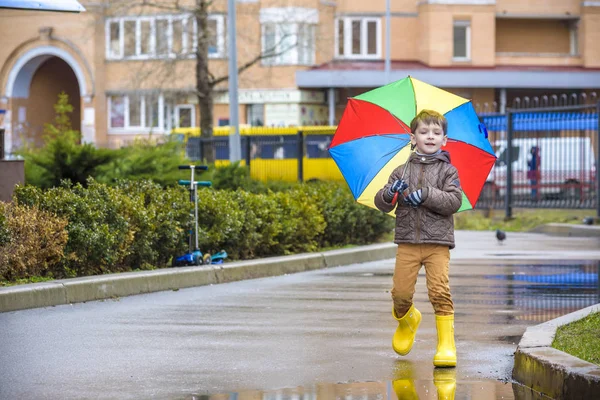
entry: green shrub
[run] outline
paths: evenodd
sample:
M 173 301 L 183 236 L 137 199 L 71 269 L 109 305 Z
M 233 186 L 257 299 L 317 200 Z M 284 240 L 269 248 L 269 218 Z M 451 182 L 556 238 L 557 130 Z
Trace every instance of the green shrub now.
M 322 247 L 372 243 L 378 240 L 382 235 L 391 231 L 395 223 L 393 218 L 377 210 L 369 208 L 356 202 L 351 193 L 344 184 L 329 182 L 316 182 L 305 184 L 315 198 L 315 202 L 320 208 L 320 212 L 324 216 L 326 225 L 324 232 L 319 237 L 319 245 Z
M 282 232 L 276 237 L 277 243 L 277 254 L 289 254 L 301 252 L 315 251 L 318 247 L 318 243 L 317 239 L 324 231 L 326 224 L 325 220 L 318 206 L 304 187 L 298 189 L 274 193 L 276 201 L 280 208 L 280 215 L 282 219 Z
M 178 170 L 178 166 L 190 164 L 185 158 L 181 143 L 171 139 L 161 144 L 149 139 L 138 139 L 131 145 L 117 150 L 113 150 L 114 154 L 110 161 L 98 167 L 95 176 L 97 181 L 112 185 L 119 181 L 128 180 L 132 181 L 151 180 L 164 187 L 177 185 L 178 179 L 189 179 L 189 175 L 182 177 L 182 173 Z
M 63 258 L 63 250 L 67 242 L 66 219 L 58 217 L 34 207 L 21 206 L 14 203 L 6 203 L 0 202 L 0 234 L 2 238 L 0 242 L 0 280 L 11 280 L 24 279 L 35 276 L 53 276 L 56 271 L 55 269 Z
M 68 114 L 72 112 L 73 108 L 68 101 L 68 95 L 60 92 L 58 102 L 54 106 L 56 113 L 55 124 L 46 124 L 44 130 L 44 146 L 40 148 L 24 148 L 18 152 L 25 160 L 25 177 L 27 183 L 44 188 L 57 187 L 65 180 L 85 186 L 88 177 L 95 175 L 98 167 L 110 161 L 115 155 L 112 151 L 105 149 L 97 149 L 91 144 L 79 144 L 81 137 L 80 133 L 72 129 Z
M 163 189 L 159 184 L 146 180 L 139 181 L 119 181 L 117 187 L 120 192 L 127 194 L 131 201 L 131 207 L 125 210 L 127 214 L 126 218 L 130 225 L 129 229 L 134 231 L 134 237 L 129 254 L 125 257 L 123 264 L 133 269 L 147 269 L 166 266 L 173 255 L 183 253 L 187 247 L 186 235 L 189 228 L 189 197 L 187 191 L 180 187 L 176 187 Z
M 65 251 L 67 256 L 64 261 L 62 274 L 66 277 L 92 275 L 121 271 L 129 268 L 122 263 L 124 259 L 129 253 L 134 237 L 134 231 L 129 229 L 129 224 L 124 211 L 131 206 L 131 202 L 126 196 L 115 189 L 98 183 L 90 178 L 87 189 L 79 184 L 71 186 L 65 182 L 61 187 L 54 188 L 44 191 L 29 188 L 25 190 L 18 187 L 15 191 L 15 199 L 20 204 L 35 205 L 46 211 L 53 213 L 67 219 L 68 242 Z

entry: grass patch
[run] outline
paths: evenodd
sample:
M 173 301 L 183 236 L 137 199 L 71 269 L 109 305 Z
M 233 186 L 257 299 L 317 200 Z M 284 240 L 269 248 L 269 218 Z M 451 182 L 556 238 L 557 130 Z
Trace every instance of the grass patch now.
M 600 313 L 594 313 L 580 320 L 567 325 L 562 326 L 558 328 L 552 347 L 594 364 L 600 365 Z
M 540 225 L 548 223 L 562 223 L 581 224 L 584 217 L 594 215 L 593 210 L 569 209 L 513 209 L 513 218 L 509 220 L 504 219 L 505 214 L 504 210 L 475 210 L 459 213 L 454 216 L 455 230 L 493 230 L 500 229 L 506 231 L 513 231 L 526 232 Z
M 54 278 L 46 277 L 41 277 L 36 276 L 27 278 L 19 279 L 18 279 L 14 281 L 0 281 L 0 287 L 8 286 L 12 286 L 24 284 L 34 283 L 45 282 L 54 280 Z

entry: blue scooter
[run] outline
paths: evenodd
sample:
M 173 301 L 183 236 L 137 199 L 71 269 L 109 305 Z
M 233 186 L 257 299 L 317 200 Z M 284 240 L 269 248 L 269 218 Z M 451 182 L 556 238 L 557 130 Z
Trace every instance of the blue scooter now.
M 198 186 L 209 187 L 213 184 L 209 181 L 194 181 L 195 170 L 207 170 L 208 166 L 180 165 L 179 169 L 191 169 L 191 180 L 178 180 L 180 185 L 189 186 L 190 194 L 190 200 L 194 202 L 194 229 L 190 230 L 189 239 L 189 251 L 185 254 L 178 257 L 173 257 L 172 262 L 173 267 L 198 265 L 217 264 L 222 264 L 227 257 L 225 249 L 213 255 L 206 253 L 203 254 L 199 249 L 198 240 L 198 213 L 197 190 Z M 192 241 L 192 235 L 194 239 L 194 244 Z

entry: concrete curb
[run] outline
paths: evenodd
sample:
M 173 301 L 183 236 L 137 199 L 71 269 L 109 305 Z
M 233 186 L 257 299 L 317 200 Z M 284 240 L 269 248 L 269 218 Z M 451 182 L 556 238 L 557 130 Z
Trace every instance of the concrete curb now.
M 541 225 L 529 231 L 532 233 L 542 233 L 550 235 L 562 236 L 585 237 L 600 237 L 600 225 L 580 225 L 561 223 L 550 223 L 548 224 Z
M 393 243 L 385 243 L 345 249 L 236 262 L 220 265 L 159 269 L 161 270 L 131 272 L 78 278 L 0 288 L 0 312 L 6 312 L 32 308 L 44 307 L 127 296 L 160 291 L 266 277 L 353 264 L 395 258 L 397 246 Z
M 555 399 L 582 399 L 595 398 L 600 392 L 600 366 L 585 361 L 551 347 L 557 328 L 581 319 L 592 313 L 600 312 L 600 303 L 536 326 L 528 327 L 517 348 L 512 375 L 513 379 L 537 392 Z

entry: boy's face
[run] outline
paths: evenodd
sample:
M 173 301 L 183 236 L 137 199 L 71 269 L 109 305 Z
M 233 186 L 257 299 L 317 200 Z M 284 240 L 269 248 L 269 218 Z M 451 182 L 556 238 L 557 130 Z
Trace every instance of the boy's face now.
M 420 121 L 414 133 L 411 133 L 411 143 L 416 146 L 418 152 L 424 154 L 435 154 L 441 147 L 446 145 L 447 137 L 441 126 L 435 123 L 427 124 Z

